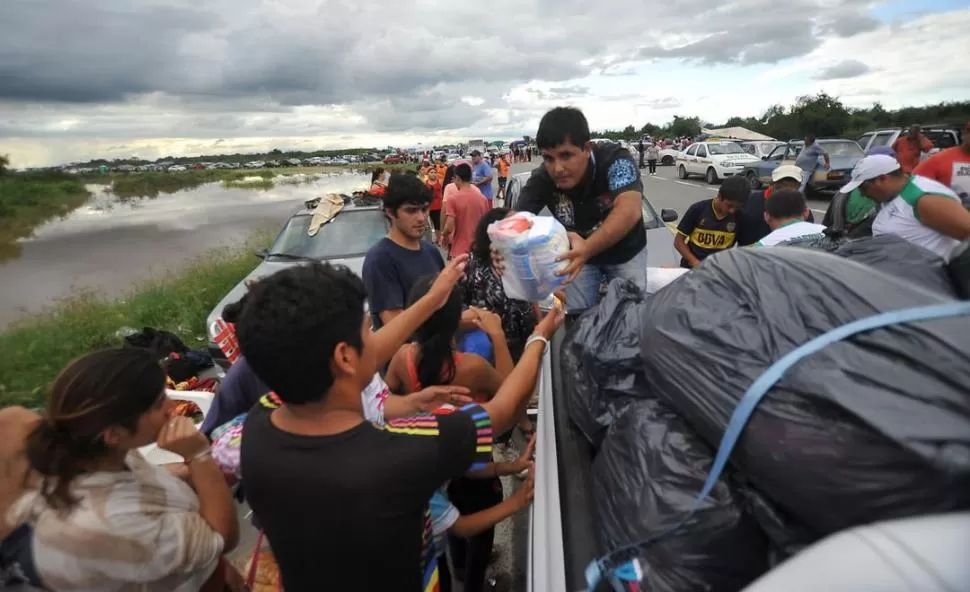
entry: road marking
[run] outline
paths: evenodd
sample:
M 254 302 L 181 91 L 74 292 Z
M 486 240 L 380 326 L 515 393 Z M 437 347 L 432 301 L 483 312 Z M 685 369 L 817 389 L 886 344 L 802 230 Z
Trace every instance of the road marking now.
M 826 213 L 826 211 L 815 209 L 811 209 L 812 212 L 820 214 L 824 217 Z

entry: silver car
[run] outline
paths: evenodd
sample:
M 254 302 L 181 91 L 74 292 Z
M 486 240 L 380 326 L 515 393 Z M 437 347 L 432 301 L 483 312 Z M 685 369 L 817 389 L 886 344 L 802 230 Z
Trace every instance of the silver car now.
M 255 269 L 226 294 L 209 314 L 207 320 L 210 354 L 222 367 L 229 367 L 225 357 L 213 340 L 218 330 L 217 323 L 226 305 L 237 301 L 246 293 L 250 284 L 259 279 L 291 266 L 311 261 L 321 261 L 344 265 L 359 275 L 362 270 L 364 258 L 369 249 L 387 234 L 389 223 L 380 205 L 356 205 L 349 203 L 329 222 L 323 225 L 315 236 L 308 236 L 308 230 L 314 211 L 309 202 L 303 207 L 289 218 L 270 248 L 260 250 L 255 255 L 263 260 Z

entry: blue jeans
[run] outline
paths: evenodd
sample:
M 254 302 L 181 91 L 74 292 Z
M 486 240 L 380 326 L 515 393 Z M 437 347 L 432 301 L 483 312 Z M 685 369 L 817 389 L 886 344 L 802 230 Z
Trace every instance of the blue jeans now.
M 586 264 L 582 269 L 576 279 L 565 288 L 566 298 L 566 308 L 569 313 L 580 312 L 596 305 L 599 301 L 601 285 L 619 277 L 632 282 L 642 290 L 646 290 L 647 264 L 646 246 L 626 263 L 610 265 L 598 265 Z

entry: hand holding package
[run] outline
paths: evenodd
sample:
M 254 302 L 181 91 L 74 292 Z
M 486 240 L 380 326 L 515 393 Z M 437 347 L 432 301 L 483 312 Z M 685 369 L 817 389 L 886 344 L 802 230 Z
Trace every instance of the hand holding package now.
M 566 263 L 556 259 L 569 250 L 569 240 L 566 230 L 554 217 L 536 216 L 527 212 L 520 212 L 488 225 L 488 234 L 492 244 L 505 260 L 505 271 L 502 277 L 504 290 L 509 298 L 534 302 L 543 300 L 566 283 L 567 277 L 556 274 L 566 267 Z

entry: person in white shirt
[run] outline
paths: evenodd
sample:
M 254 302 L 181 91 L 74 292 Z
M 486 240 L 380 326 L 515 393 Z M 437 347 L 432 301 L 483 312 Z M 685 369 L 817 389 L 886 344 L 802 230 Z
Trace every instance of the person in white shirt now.
M 772 193 L 771 199 L 765 201 L 765 209 L 764 218 L 771 231 L 768 235 L 756 242 L 754 246 L 761 247 L 768 247 L 796 239 L 801 239 L 809 236 L 822 234 L 826 226 L 806 221 L 809 213 L 804 195 L 800 191 L 792 189 L 783 189 Z
M 905 173 L 896 159 L 887 155 L 871 155 L 860 160 L 853 169 L 851 179 L 841 190 L 847 193 L 859 188 L 862 194 L 882 205 L 873 222 L 873 235 L 894 234 L 935 253 L 946 260 L 959 242 L 970 238 L 970 213 L 963 206 L 959 197 L 953 190 L 934 180 L 924 177 Z

